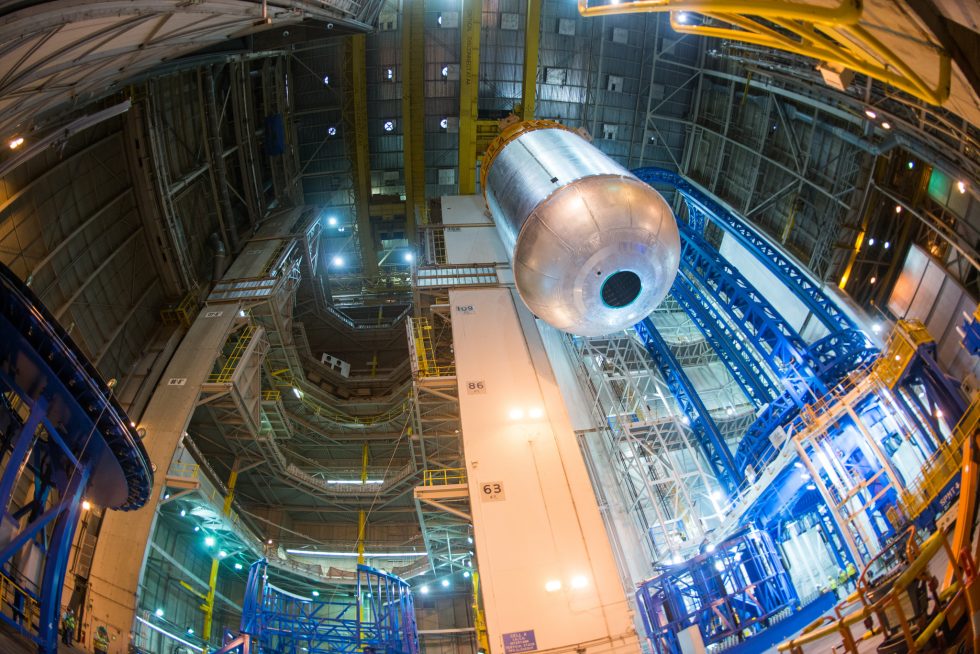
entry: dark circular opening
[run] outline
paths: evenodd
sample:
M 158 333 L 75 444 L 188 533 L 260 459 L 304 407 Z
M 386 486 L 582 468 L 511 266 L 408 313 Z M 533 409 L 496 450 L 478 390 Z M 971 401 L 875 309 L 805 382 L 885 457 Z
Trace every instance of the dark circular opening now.
M 631 271 L 619 271 L 607 278 L 601 288 L 601 296 L 604 303 L 611 308 L 624 308 L 633 302 L 641 292 L 642 284 L 638 275 Z

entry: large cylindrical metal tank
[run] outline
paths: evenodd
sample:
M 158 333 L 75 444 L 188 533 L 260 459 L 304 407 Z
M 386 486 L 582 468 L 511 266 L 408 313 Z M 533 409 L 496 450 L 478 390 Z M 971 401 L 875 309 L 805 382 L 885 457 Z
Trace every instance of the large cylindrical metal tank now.
M 679 233 L 673 213 L 662 196 L 570 129 L 551 121 L 526 121 L 508 126 L 488 148 L 482 164 L 481 181 L 484 195 L 500 235 L 511 257 L 518 293 L 534 314 L 560 330 L 584 336 L 605 335 L 631 326 L 646 316 L 663 300 L 677 273 L 680 253 Z

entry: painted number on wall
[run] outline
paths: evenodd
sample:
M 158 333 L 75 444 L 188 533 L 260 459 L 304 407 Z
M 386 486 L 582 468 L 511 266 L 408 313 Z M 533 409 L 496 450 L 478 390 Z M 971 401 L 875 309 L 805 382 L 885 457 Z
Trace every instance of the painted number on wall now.
M 182 386 L 186 385 L 187 378 L 169 378 L 168 382 L 168 386 Z
M 214 318 L 219 317 L 223 315 L 223 311 L 210 311 L 206 312 L 204 317 L 207 318 Z
M 475 309 L 473 305 L 457 305 L 455 308 L 458 313 L 469 314 L 475 313 Z
M 470 381 L 466 383 L 466 389 L 468 394 L 486 394 L 486 386 L 484 380 L 477 380 L 475 381 Z
M 504 490 L 502 482 L 486 482 L 481 485 L 481 495 L 484 501 L 500 501 L 505 500 Z

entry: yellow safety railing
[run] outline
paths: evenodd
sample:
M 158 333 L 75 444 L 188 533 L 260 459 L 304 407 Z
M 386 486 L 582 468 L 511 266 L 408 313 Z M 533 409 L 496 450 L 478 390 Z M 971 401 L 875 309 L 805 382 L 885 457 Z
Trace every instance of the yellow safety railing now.
M 181 477 L 190 478 L 197 478 L 201 467 L 195 463 L 178 461 L 171 464 L 167 474 Z
M 413 338 L 415 346 L 415 351 L 418 362 L 419 376 L 423 378 L 455 376 L 455 361 L 438 362 L 432 337 L 432 327 L 427 318 L 421 317 L 412 319 Z
M 894 388 L 911 361 L 918 347 L 934 340 L 922 323 L 916 320 L 902 320 L 897 322 L 889 337 L 882 355 L 875 364 L 874 371 L 880 380 L 889 388 Z
M 266 402 L 271 401 L 277 401 L 281 399 L 281 391 L 277 389 L 270 390 L 262 390 L 262 401 Z
M 269 275 L 273 266 L 286 248 L 290 244 L 290 240 L 286 239 L 283 239 L 272 255 L 265 264 L 263 268 L 260 276 L 265 277 Z
M 931 83 L 912 68 L 907 56 L 892 50 L 869 30 L 870 24 L 862 24 L 862 3 L 857 0 L 844 0 L 829 5 L 795 0 L 633 0 L 622 2 L 615 0 L 579 0 L 579 13 L 585 17 L 646 12 L 669 12 L 671 25 L 676 32 L 729 40 L 777 49 L 816 59 L 835 69 L 850 69 L 879 80 L 931 104 L 940 105 L 949 98 L 951 83 L 951 63 L 949 55 L 939 47 L 923 46 L 923 56 L 935 56 L 935 83 Z M 691 13 L 699 18 L 692 21 Z
M 423 486 L 431 486 L 455 484 L 466 484 L 466 468 L 444 468 L 442 469 L 427 469 L 423 471 Z
M 160 313 L 162 322 L 166 325 L 174 325 L 179 324 L 190 328 L 197 305 L 197 293 L 196 289 L 192 289 L 176 305 L 162 309 Z
M 939 530 L 923 543 L 918 554 L 896 578 L 887 594 L 873 602 L 860 589 L 855 600 L 845 600 L 844 607 L 860 603 L 860 607 L 843 616 L 840 605 L 835 616 L 824 616 L 804 629 L 800 635 L 779 645 L 777 651 L 801 654 L 805 645 L 832 636 L 840 637 L 843 651 L 853 654 L 858 653 L 858 642 L 880 633 L 884 622 L 899 628 L 909 652 L 934 651 L 927 645 L 932 636 L 945 620 L 947 612 L 962 610 L 962 581 L 958 580 L 939 596 L 941 607 L 934 618 L 919 632 L 912 631 L 915 616 L 905 614 L 907 604 L 904 600 L 904 596 L 914 581 L 923 574 L 928 574 L 928 565 L 937 554 L 944 552 L 952 562 L 956 560 L 943 531 Z M 868 630 L 864 620 L 877 616 L 879 623 Z M 957 562 L 956 566 L 957 576 L 961 578 L 966 574 Z M 855 637 L 851 630 L 857 624 L 863 634 Z
M 409 408 L 409 402 L 407 398 L 387 411 L 378 414 L 368 415 L 352 415 L 328 406 L 310 394 L 302 391 L 296 386 L 294 376 L 289 368 L 276 371 L 269 373 L 281 388 L 274 391 L 263 391 L 263 393 L 275 392 L 281 394 L 283 389 L 287 389 L 287 397 L 293 397 L 299 400 L 309 411 L 313 416 L 320 417 L 340 424 L 351 425 L 370 426 L 389 423 L 405 414 Z
M 237 338 L 233 334 L 229 339 L 228 343 L 232 344 L 232 349 L 219 372 L 210 374 L 208 378 L 208 383 L 225 383 L 230 382 L 232 377 L 246 350 L 256 330 L 256 326 L 248 325 L 242 331 Z
M 939 448 L 923 465 L 919 474 L 902 490 L 901 501 L 907 516 L 912 517 L 919 515 L 933 500 L 960 470 L 962 465 L 963 445 L 966 439 L 973 436 L 980 425 L 980 396 L 976 396 L 953 430 L 950 440 L 941 444 Z
M 19 585 L 4 574 L 0 572 L 0 600 L 9 607 L 13 614 L 20 612 L 25 627 L 31 631 L 35 629 L 34 625 L 38 625 L 40 619 L 39 602 L 32 597 Z M 22 608 L 18 608 L 18 596 L 23 598 Z

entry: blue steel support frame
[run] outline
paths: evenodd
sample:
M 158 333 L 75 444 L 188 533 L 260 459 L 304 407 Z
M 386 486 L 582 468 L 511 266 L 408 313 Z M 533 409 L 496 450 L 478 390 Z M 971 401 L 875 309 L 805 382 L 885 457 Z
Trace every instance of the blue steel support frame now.
M 636 593 L 638 606 L 650 644 L 656 654 L 681 654 L 680 643 L 677 634 L 694 625 L 699 626 L 705 645 L 714 645 L 733 637 L 746 638 L 759 633 L 767 627 L 769 618 L 796 606 L 799 599 L 770 536 L 764 531 L 748 529 L 717 546 L 713 552 L 701 554 L 683 563 L 660 566 L 660 575 L 641 584 Z
M 712 470 L 719 482 L 729 494 L 733 493 L 744 480 L 744 474 L 737 469 L 728 446 L 693 385 L 674 355 L 650 319 L 646 318 L 635 326 L 636 331 L 661 375 L 687 418 Z
M 61 620 L 61 596 L 83 496 L 108 508 L 131 510 L 143 506 L 152 490 L 152 473 L 149 459 L 130 421 L 98 374 L 32 292 L 0 264 L 0 419 L 4 467 L 0 482 L 0 520 L 4 526 L 0 549 L 0 568 L 8 579 L 19 579 L 0 600 L 9 604 L 9 611 L 0 611 L 0 617 L 34 642 L 40 654 L 56 654 Z M 16 555 L 28 546 L 43 554 L 43 565 L 35 571 L 18 568 Z M 33 477 L 33 496 L 26 500 L 15 492 L 27 472 Z
M 727 233 L 731 235 L 786 285 L 831 332 L 856 328 L 855 323 L 830 299 L 817 282 L 762 234 L 703 190 L 676 172 L 650 167 L 637 169 L 631 172 L 647 184 L 667 184 L 675 187 L 685 199 L 689 207 L 694 207 Z
M 755 288 L 719 253 L 702 238 L 685 226 L 680 225 L 682 241 L 681 268 L 689 277 L 695 278 L 746 336 L 747 340 L 767 363 L 775 378 L 779 380 L 797 404 L 802 405 L 812 393 L 818 397 L 825 391 L 813 371 L 807 356 L 807 346 L 797 332 Z
M 409 585 L 399 578 L 368 566 L 358 565 L 353 597 L 345 587 L 338 592 L 324 591 L 321 596 L 307 597 L 294 594 L 267 583 L 267 562 L 263 559 L 251 566 L 245 594 L 239 637 L 231 641 L 215 654 L 222 654 L 257 643 L 261 651 L 307 652 L 311 654 L 360 653 L 370 647 L 379 654 L 418 654 L 419 646 L 412 594 Z
M 688 279 L 686 271 L 682 270 L 678 275 L 671 289 L 671 294 L 709 343 L 716 354 L 732 375 L 745 395 L 756 408 L 763 406 L 777 397 L 779 393 L 768 373 L 761 364 L 752 354 L 745 341 L 720 314 L 703 293 Z

